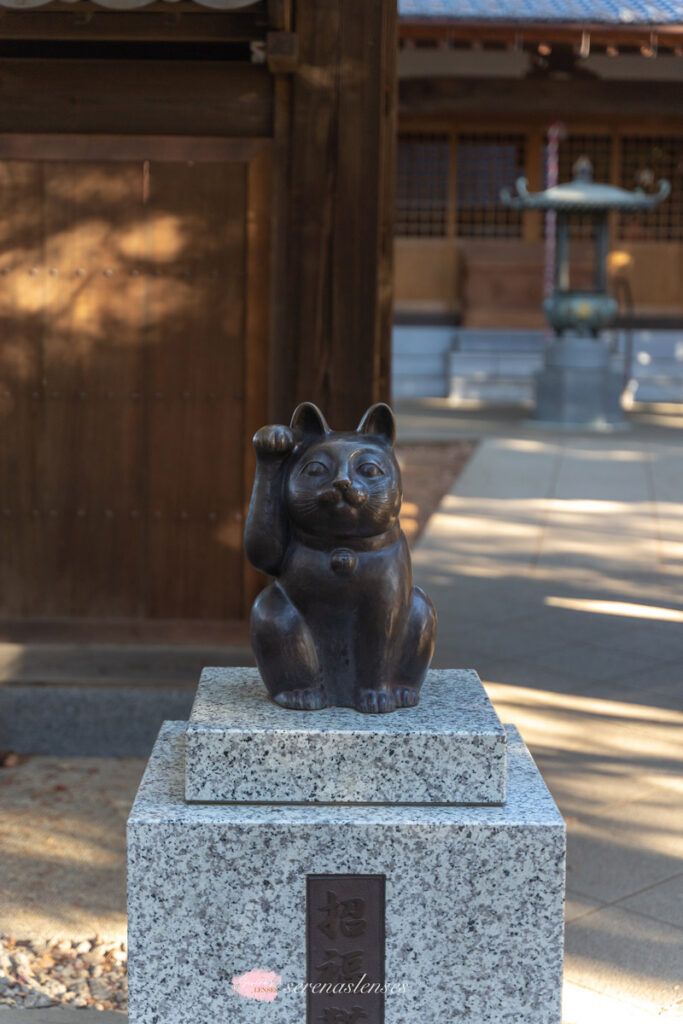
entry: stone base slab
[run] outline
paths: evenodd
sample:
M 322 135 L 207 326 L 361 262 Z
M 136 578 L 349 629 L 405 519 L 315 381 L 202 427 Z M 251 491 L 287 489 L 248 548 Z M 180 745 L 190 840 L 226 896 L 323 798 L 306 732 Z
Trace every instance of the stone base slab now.
M 621 405 L 621 395 L 623 388 L 623 376 L 606 366 L 586 367 L 548 364 L 536 377 L 536 405 L 533 418 L 539 423 L 558 424 L 597 428 L 606 425 L 620 424 L 623 420 Z
M 516 730 L 508 730 L 508 792 L 505 806 L 187 805 L 184 801 L 185 723 L 165 723 L 147 768 L 128 824 L 129 950 L 130 1024 L 243 1024 L 260 1021 L 277 1024 L 305 1023 L 306 928 L 305 907 L 307 874 L 381 874 L 386 878 L 386 980 L 395 989 L 385 997 L 386 1024 L 560 1024 L 565 824 Z M 257 969 L 274 972 L 283 979 L 276 997 L 266 1004 L 232 991 L 232 978 Z
M 341 803 L 443 803 L 502 804 L 505 799 L 506 734 L 475 671 L 469 670 L 431 670 L 424 681 L 419 706 L 382 715 L 367 715 L 348 708 L 332 708 L 314 712 L 285 710 L 270 701 L 256 668 L 206 668 L 202 675 L 187 731 L 185 796 L 188 801 L 206 802 Z

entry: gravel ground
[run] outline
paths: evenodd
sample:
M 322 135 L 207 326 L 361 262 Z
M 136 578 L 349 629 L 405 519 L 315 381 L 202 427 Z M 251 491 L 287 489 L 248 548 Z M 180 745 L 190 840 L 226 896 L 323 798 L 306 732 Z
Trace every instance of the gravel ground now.
M 46 941 L 18 941 L 6 936 L 0 936 L 0 1004 L 27 1009 L 40 1008 L 61 1004 L 78 1008 L 89 1007 L 98 1010 L 125 1010 L 127 1006 L 127 954 L 124 943 L 105 942 L 100 938 L 73 942 L 55 937 Z
M 145 764 L 145 759 L 25 757 L 7 753 L 0 758 L 0 801 L 3 825 L 0 834 L 0 1006 L 34 1009 L 57 1005 L 104 1010 L 125 1010 L 127 1005 L 125 883 L 125 822 Z

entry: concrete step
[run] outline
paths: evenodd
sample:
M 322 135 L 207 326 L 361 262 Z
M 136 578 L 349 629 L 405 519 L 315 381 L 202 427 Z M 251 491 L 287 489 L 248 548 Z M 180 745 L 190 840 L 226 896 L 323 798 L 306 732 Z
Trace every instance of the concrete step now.
M 464 377 L 451 377 L 449 399 L 453 405 L 464 403 L 490 404 L 504 406 L 525 404 L 533 401 L 534 391 L 534 384 L 533 377 L 492 377 L 481 380 L 476 380 Z
M 683 361 L 679 362 L 661 359 L 645 361 L 636 357 L 633 362 L 631 369 L 631 376 L 638 380 L 646 380 L 671 381 L 680 385 L 683 381 Z
M 631 389 L 634 401 L 638 403 L 662 403 L 683 404 L 683 380 L 677 384 L 670 380 L 646 379 L 635 382 L 637 387 Z
M 683 331 L 633 331 L 633 349 L 635 358 L 640 353 L 647 353 L 654 359 L 664 358 L 683 363 Z M 626 332 L 623 331 L 619 333 L 625 336 Z
M 516 404 L 531 401 L 534 375 L 541 367 L 548 338 L 543 330 L 486 330 L 432 326 L 402 326 L 394 327 L 392 386 L 393 398 L 449 397 L 455 406 L 461 401 L 470 402 Z M 683 402 L 683 330 L 637 330 L 632 333 L 631 393 L 635 402 Z M 608 334 L 614 348 L 611 363 L 612 369 L 619 374 L 624 372 L 628 337 L 624 329 Z
M 510 353 L 463 352 L 455 351 L 450 354 L 449 361 L 450 376 L 471 376 L 475 378 L 507 377 L 511 378 L 520 377 L 527 377 L 541 368 L 543 364 L 543 353 L 530 353 L 526 352 Z
M 208 665 L 238 665 L 251 663 L 252 655 L 249 645 L 97 644 L 58 643 L 0 643 L 0 684 L 61 685 L 103 685 L 183 687 L 197 682 L 202 668 Z
M 254 665 L 250 648 L 159 645 L 0 644 L 0 749 L 60 756 L 148 756 L 163 720 L 188 718 L 201 669 L 208 665 Z
M 632 345 L 631 377 L 629 388 L 634 401 L 638 403 L 683 403 L 683 331 L 678 330 L 664 331 L 642 330 L 633 332 Z M 627 341 L 624 337 L 622 345 Z
M 447 357 L 452 345 L 453 328 L 449 326 L 413 326 L 401 325 L 394 327 L 392 339 L 392 395 L 394 399 L 409 398 L 446 397 L 448 393 L 447 372 Z
M 24 753 L 64 756 L 148 757 L 161 725 L 166 720 L 188 719 L 196 687 L 183 687 L 39 686 L 7 684 L 0 686 L 0 749 Z
M 444 376 L 448 363 L 449 353 L 412 353 L 410 354 L 398 354 L 394 356 L 392 370 L 394 377 L 411 376 Z
M 448 352 L 452 346 L 455 330 L 448 326 L 405 326 L 401 325 L 393 327 L 392 338 L 392 349 L 394 356 L 415 355 L 436 355 Z
M 412 398 L 447 397 L 448 393 L 448 382 L 445 370 L 441 373 L 436 375 L 392 375 L 392 393 L 393 399 Z
M 457 328 L 454 333 L 455 337 L 454 346 L 454 351 L 480 353 L 543 352 L 547 343 L 545 332 L 538 330 L 471 330 Z

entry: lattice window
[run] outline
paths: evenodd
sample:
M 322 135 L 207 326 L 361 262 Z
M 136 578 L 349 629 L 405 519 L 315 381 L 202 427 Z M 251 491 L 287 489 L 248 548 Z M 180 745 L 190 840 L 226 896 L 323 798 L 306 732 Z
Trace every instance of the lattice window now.
M 612 138 L 607 135 L 570 135 L 565 139 L 560 141 L 558 168 L 559 183 L 566 183 L 574 178 L 574 167 L 578 159 L 585 156 L 589 158 L 593 167 L 593 177 L 596 182 L 610 182 L 612 178 Z M 591 240 L 593 232 L 593 223 L 590 216 L 575 216 L 570 219 L 570 238 L 575 239 Z
M 641 241 L 683 241 L 683 137 L 633 137 L 623 136 L 621 144 L 621 185 L 629 190 L 640 186 L 646 192 L 655 190 L 659 179 L 664 178 L 671 183 L 671 195 L 651 212 L 634 215 L 621 215 L 619 225 L 619 237 L 624 240 Z
M 396 234 L 406 236 L 443 236 L 447 235 L 450 140 L 447 134 L 437 133 L 399 134 L 398 149 L 396 198 Z
M 525 174 L 526 156 L 526 137 L 521 134 L 458 134 L 457 145 L 457 188 L 456 233 L 462 237 L 522 237 L 522 214 L 502 205 L 500 201 L 500 188 L 512 186 L 518 177 Z

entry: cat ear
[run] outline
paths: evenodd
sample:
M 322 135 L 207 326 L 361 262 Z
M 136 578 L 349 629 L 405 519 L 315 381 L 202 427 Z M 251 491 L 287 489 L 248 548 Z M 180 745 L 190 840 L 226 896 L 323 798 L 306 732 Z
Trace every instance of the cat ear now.
M 296 431 L 297 434 L 305 437 L 316 436 L 323 436 L 331 431 L 322 413 L 315 404 L 308 402 L 304 402 L 297 406 L 292 416 L 290 424 L 291 429 Z
M 393 446 L 396 435 L 396 425 L 393 413 L 389 406 L 384 403 L 376 403 L 369 408 L 363 417 L 356 431 L 363 433 L 380 435 Z

